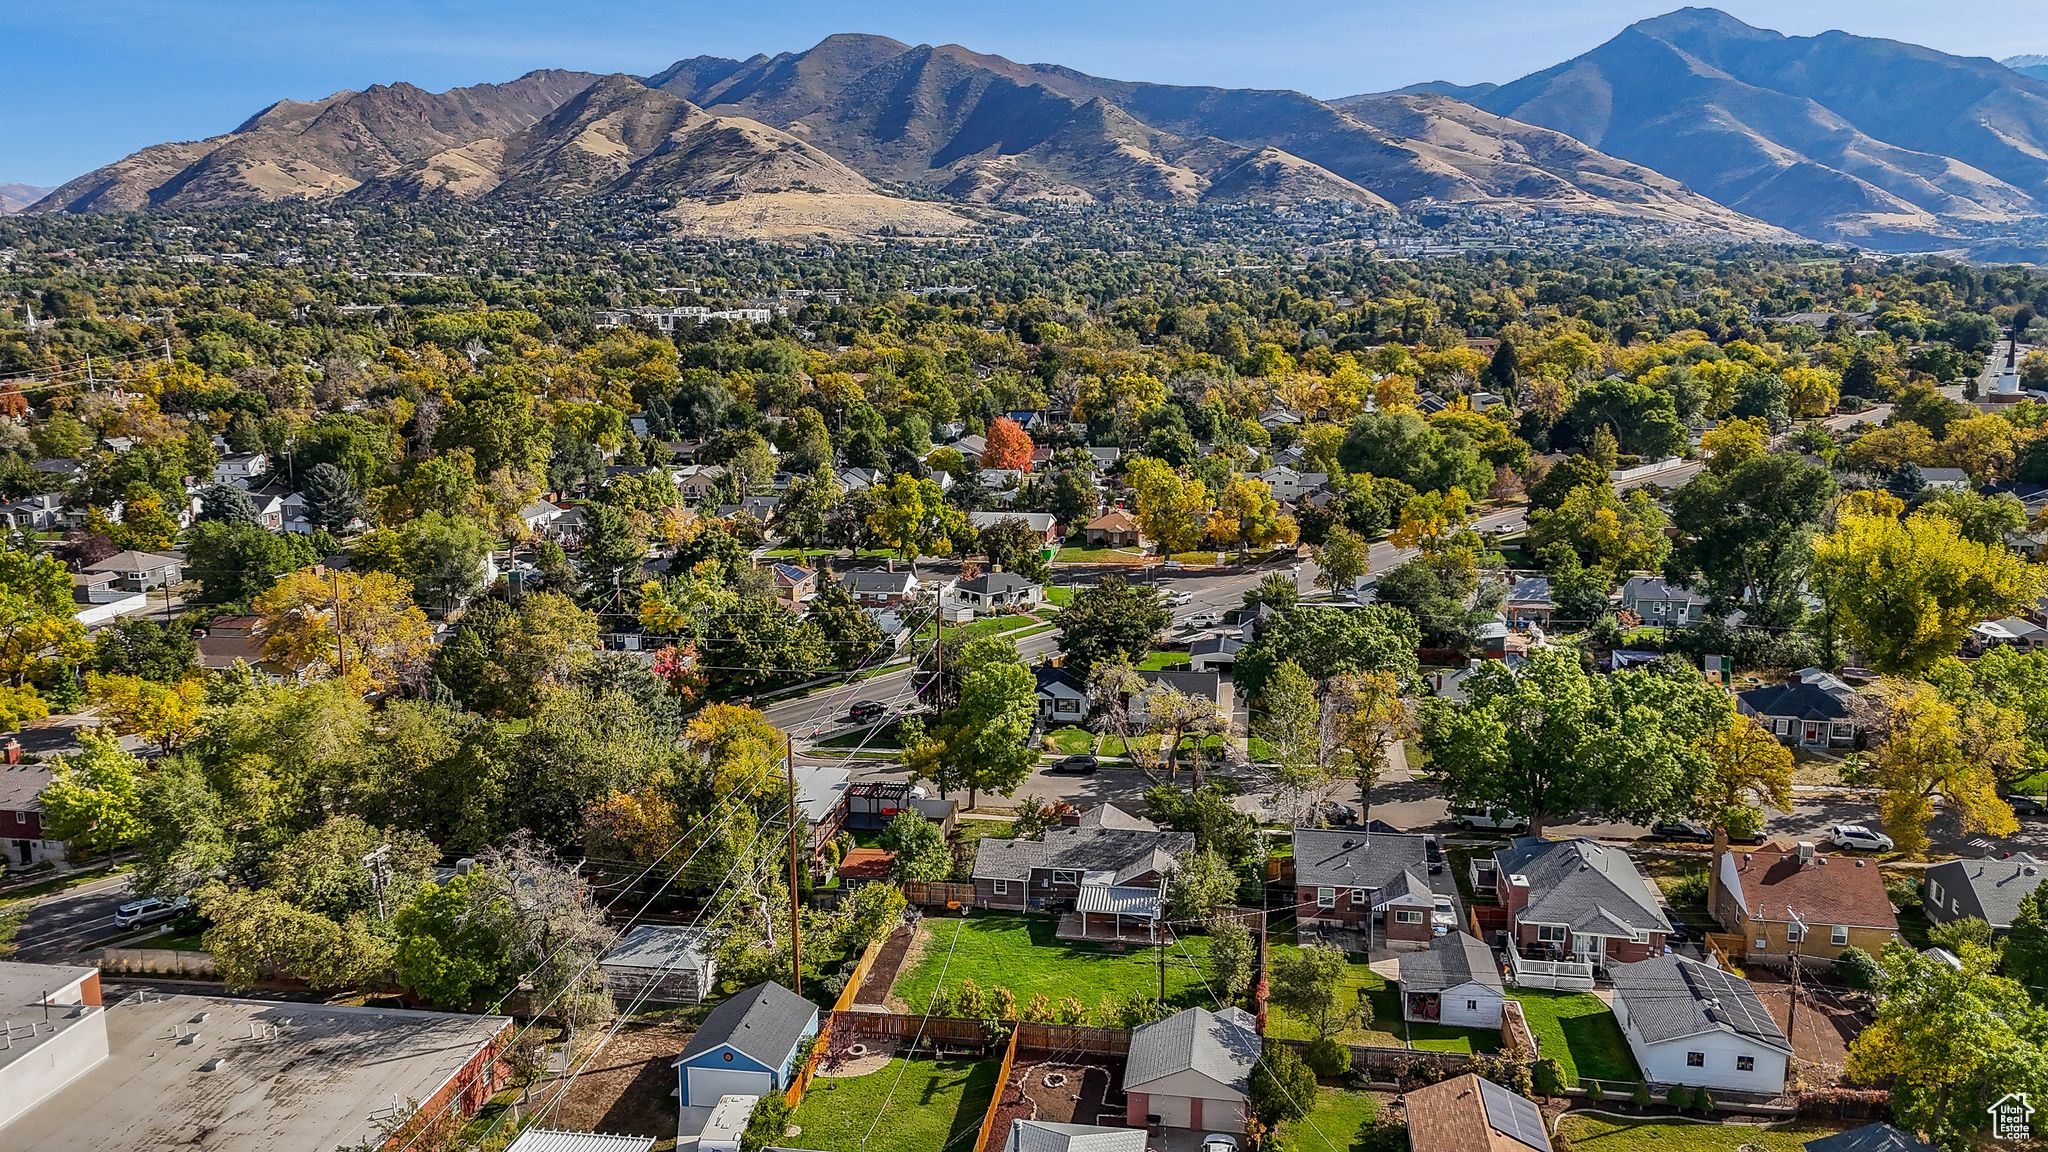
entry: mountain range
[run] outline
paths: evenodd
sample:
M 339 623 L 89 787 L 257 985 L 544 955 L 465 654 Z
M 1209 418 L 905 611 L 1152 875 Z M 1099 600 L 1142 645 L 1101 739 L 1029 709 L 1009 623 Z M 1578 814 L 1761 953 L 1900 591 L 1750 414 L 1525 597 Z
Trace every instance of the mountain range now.
M 0 215 L 10 214 L 19 211 L 48 195 L 51 190 L 19 183 L 0 183 Z
M 2048 216 L 2048 84 L 2013 66 L 1838 32 L 1787 38 L 1710 9 L 1687 9 L 1633 25 L 1586 55 L 1504 85 L 1429 84 L 1327 102 L 1297 92 L 1165 85 L 1106 79 L 1063 67 L 864 35 L 833 35 L 807 51 L 737 60 L 696 56 L 647 77 L 552 71 L 435 94 L 404 83 L 271 106 L 220 137 L 154 146 L 63 185 L 31 210 L 78 212 L 210 207 L 296 198 L 391 202 L 438 196 L 515 197 L 631 193 L 662 199 L 685 221 L 756 230 L 957 230 L 984 213 L 1031 202 L 1348 202 L 1385 210 L 1449 203 L 1564 209 L 1753 238 L 1807 237 L 1907 249 L 1951 245 L 1961 233 Z

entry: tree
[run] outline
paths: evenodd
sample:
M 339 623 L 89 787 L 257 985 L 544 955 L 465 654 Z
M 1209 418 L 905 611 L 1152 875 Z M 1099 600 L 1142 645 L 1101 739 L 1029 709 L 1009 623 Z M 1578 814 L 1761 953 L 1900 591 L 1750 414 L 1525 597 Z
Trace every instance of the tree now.
M 1329 531 L 1322 546 L 1314 551 L 1314 561 L 1318 568 L 1315 584 L 1341 594 L 1355 586 L 1358 580 L 1370 572 L 1369 547 L 1366 541 L 1347 527 L 1338 524 Z
M 1770 455 L 1738 464 L 1727 471 L 1710 470 L 1677 490 L 1672 499 L 1672 520 L 1679 533 L 1672 566 L 1698 576 L 1700 590 L 1723 606 L 1741 605 L 1759 624 L 1776 625 L 1792 622 L 1803 611 L 1798 592 L 1806 577 L 1811 533 L 1834 500 L 1835 486 L 1826 469 L 1791 455 Z
M 327 532 L 340 533 L 364 514 L 364 502 L 348 473 L 331 463 L 320 463 L 306 470 L 301 488 L 308 504 L 309 517 L 318 526 Z
M 399 980 L 431 1004 L 454 1010 L 472 1009 L 509 989 L 508 957 L 513 941 L 512 910 L 482 875 L 458 874 L 444 884 L 425 884 L 393 918 L 392 931 L 397 939 L 393 963 Z
M 91 674 L 88 678 L 89 693 L 113 721 L 114 730 L 123 735 L 137 735 L 154 744 L 161 753 L 170 754 L 199 733 L 201 710 L 205 702 L 205 680 L 197 672 L 171 684 L 132 676 Z
M 1834 626 L 1882 672 L 1915 674 L 1958 649 L 1975 623 L 2009 615 L 2041 594 L 2044 574 L 2002 545 L 1977 543 L 1963 538 L 1957 524 L 1944 516 L 1913 515 L 1905 519 L 1851 512 L 1842 516 L 1837 529 L 1814 542 L 1813 581 L 1825 600 Z
M 1317 1085 L 1315 1074 L 1292 1047 L 1275 1045 L 1265 1052 L 1253 1069 L 1249 1084 L 1250 1105 L 1259 1122 L 1272 1129 L 1307 1117 L 1316 1099 Z
M 254 524 L 207 521 L 196 525 L 187 537 L 185 574 L 200 584 L 201 598 L 212 605 L 244 602 L 268 590 L 283 575 L 322 560 L 321 538 L 302 534 L 274 534 Z
M 1415 672 L 1420 637 L 1410 616 L 1396 607 L 1377 605 L 1357 610 L 1299 607 L 1262 627 L 1255 642 L 1240 649 L 1233 674 L 1239 694 L 1255 702 L 1262 699 L 1269 679 L 1282 662 L 1292 661 L 1311 678 L 1322 679 L 1355 673 L 1383 671 L 1404 679 Z
M 1209 922 L 1208 931 L 1210 941 L 1209 962 L 1219 999 L 1226 1003 L 1237 1002 L 1250 988 L 1255 971 L 1257 947 L 1248 929 L 1233 916 L 1221 916 Z
M 235 484 L 216 482 L 203 486 L 198 493 L 200 508 L 197 517 L 199 522 L 216 522 L 234 525 L 257 525 L 259 512 L 254 502 L 246 490 Z
M 1231 477 L 1216 498 L 1216 506 L 1207 520 L 1204 533 L 1213 541 L 1226 548 L 1234 546 L 1239 552 L 1265 548 L 1277 543 L 1291 543 L 1296 532 L 1293 518 L 1280 514 L 1278 502 L 1263 479 L 1236 474 Z
M 1034 446 L 1031 438 L 1019 423 L 1007 416 L 1001 416 L 990 422 L 985 438 L 986 442 L 980 461 L 982 468 L 1030 471 Z
M 146 831 L 142 794 L 143 764 L 121 749 L 117 739 L 92 728 L 79 732 L 80 754 L 59 758 L 53 763 L 51 779 L 40 795 L 44 837 L 64 841 L 77 860 L 103 854 L 110 856 L 137 843 Z
M 906 811 L 895 817 L 884 829 L 879 841 L 880 847 L 893 854 L 890 866 L 890 877 L 895 880 L 943 881 L 951 874 L 953 855 L 940 826 L 916 811 Z
M 1178 922 L 1206 921 L 1219 908 L 1231 904 L 1238 886 L 1237 877 L 1225 860 L 1213 850 L 1198 850 L 1186 855 L 1168 877 L 1164 908 L 1169 919 Z
M 316 678 L 339 677 L 360 692 L 384 691 L 415 681 L 425 670 L 431 654 L 431 629 L 423 613 L 411 601 L 403 581 L 386 573 L 321 572 L 309 569 L 288 574 L 257 599 L 254 606 L 265 637 L 264 656 L 300 676 Z
M 1020 517 L 1002 518 L 979 533 L 979 545 L 992 566 L 1042 584 L 1050 578 L 1050 567 L 1045 555 L 1045 536 Z
M 597 618 L 560 593 L 545 590 L 522 598 L 514 607 L 493 599 L 479 600 L 463 614 L 450 638 L 433 653 L 434 676 L 470 710 L 494 716 L 524 717 L 533 715 L 547 693 L 566 686 L 597 651 L 600 627 Z
M 1650 493 L 1641 488 L 1619 495 L 1610 484 L 1585 486 L 1568 495 L 1554 511 L 1533 510 L 1530 514 L 1530 546 L 1539 552 L 1559 544 L 1571 548 L 1585 567 L 1599 567 L 1617 575 L 1633 571 L 1662 569 L 1669 547 L 1666 518 Z
M 1126 470 L 1126 480 L 1135 494 L 1135 515 L 1142 534 L 1154 542 L 1163 554 L 1170 556 L 1193 549 L 1204 535 L 1210 504 L 1205 485 L 1201 480 L 1184 478 L 1165 462 L 1149 456 L 1142 456 L 1133 460 Z
M 1830 413 L 1839 401 L 1841 390 L 1841 378 L 1831 369 L 1820 367 L 1793 367 L 1782 372 L 1786 387 L 1787 412 L 1796 419 L 1815 419 Z
M 1160 634 L 1172 623 L 1172 613 L 1153 588 L 1132 585 L 1114 574 L 1092 586 L 1079 589 L 1059 618 L 1059 647 L 1065 658 L 1064 667 L 1077 677 L 1086 677 L 1098 662 L 1111 658 L 1133 664 L 1151 650 Z
M 1326 684 L 1323 705 L 1324 727 L 1323 744 L 1330 749 L 1359 787 L 1362 823 L 1369 820 L 1373 792 L 1389 764 L 1392 748 L 1416 732 L 1415 721 L 1400 693 L 1400 681 L 1392 672 L 1380 671 L 1347 674 L 1331 678 Z
M 1753 418 L 1730 418 L 1702 434 L 1700 447 L 1710 472 L 1724 475 L 1753 460 L 1762 458 L 1768 454 L 1770 442 L 1770 429 L 1764 420 Z
M 873 616 L 861 608 L 841 582 L 827 574 L 819 583 L 817 593 L 807 605 L 807 618 L 817 627 L 834 666 L 848 670 L 862 668 L 880 652 L 885 641 L 881 628 Z
M 188 627 L 130 615 L 99 631 L 94 640 L 96 669 L 104 674 L 131 675 L 162 682 L 181 680 L 197 663 L 197 645 Z
M 1698 776 L 1687 797 L 1686 813 L 1705 822 L 1714 834 L 1714 859 L 1718 859 L 1727 849 L 1731 825 L 1751 821 L 1764 804 L 1781 811 L 1790 810 L 1794 762 L 1791 752 L 1750 715 L 1735 715 L 1700 738 L 1705 770 Z
M 0 675 L 9 687 L 22 688 L 32 677 L 43 683 L 89 655 L 92 650 L 84 628 L 75 618 L 70 575 L 52 555 L 0 548 Z
M 937 482 L 898 472 L 887 484 L 874 489 L 879 504 L 866 516 L 866 523 L 877 539 L 913 563 L 920 555 L 946 555 L 971 542 L 973 530 L 963 513 L 946 502 Z
M 1318 945 L 1270 952 L 1269 998 L 1270 1004 L 1303 1019 L 1319 1037 L 1329 1037 L 1342 1030 L 1348 1017 L 1342 996 L 1342 986 L 1348 967 L 1343 951 L 1332 947 Z
M 996 661 L 971 665 L 962 683 L 959 702 L 946 715 L 944 743 L 948 754 L 960 771 L 970 794 L 969 808 L 975 807 L 982 790 L 1009 796 L 1028 778 L 1038 756 L 1029 739 L 1037 720 L 1036 680 L 1029 670 L 1014 661 Z
M 1184 791 L 1167 784 L 1161 784 L 1145 791 L 1146 813 L 1155 822 L 1174 831 L 1194 834 L 1196 850 L 1214 852 L 1235 867 L 1243 868 L 1255 866 L 1264 860 L 1265 848 L 1256 820 L 1234 805 L 1232 794 L 1215 783 Z
M 1282 787 L 1300 800 L 1296 811 L 1306 807 L 1329 781 L 1323 758 L 1322 709 L 1314 682 L 1292 661 L 1282 661 L 1266 685 L 1262 708 L 1253 714 L 1252 733 L 1266 743 L 1275 762 Z
M 584 576 L 584 590 L 589 599 L 601 608 L 614 611 L 631 608 L 628 590 L 637 582 L 637 575 L 648 554 L 649 540 L 644 520 L 614 505 L 595 502 L 585 507 L 586 520 L 580 555 Z
M 810 475 L 796 477 L 791 483 L 789 492 L 776 510 L 775 521 L 782 533 L 805 552 L 811 544 L 824 541 L 829 525 L 845 497 L 844 489 L 829 468 L 822 467 Z
M 2048 1090 L 2047 1014 L 2016 981 L 1994 974 L 1995 954 L 1966 944 L 1955 965 L 1895 942 L 1884 949 L 1876 1017 L 1849 1046 L 1847 1073 L 1854 1082 L 1890 1084 L 1894 1119 L 1903 1127 L 1926 1134 L 1945 1148 L 1976 1147 L 1973 1136 L 1987 1126 L 1990 1106 L 2014 1092 L 2037 1097 Z
M 1997 795 L 1997 762 L 2029 759 L 2014 727 L 1986 727 L 1969 724 L 1964 711 L 1926 682 L 1887 680 L 1880 687 L 1882 742 L 1873 761 L 1873 778 L 1880 791 L 1880 819 L 1902 853 L 1918 856 L 1926 847 L 1925 827 L 1934 815 L 1934 800 L 1939 797 L 1948 811 L 1958 815 L 1966 832 L 1981 831 L 1998 838 L 2012 835 L 2019 827 L 2008 804 Z
M 297 907 L 270 891 L 236 888 L 216 879 L 197 892 L 194 903 L 199 913 L 211 923 L 201 939 L 228 991 L 243 991 L 279 974 L 304 979 L 315 988 L 343 988 L 378 981 L 391 968 L 392 946 L 376 934 L 365 917 L 353 917 L 345 924 Z
M 2002 947 L 2002 962 L 2005 975 L 2027 988 L 2036 1000 L 2048 999 L 2048 886 L 2038 885 L 2022 897 Z

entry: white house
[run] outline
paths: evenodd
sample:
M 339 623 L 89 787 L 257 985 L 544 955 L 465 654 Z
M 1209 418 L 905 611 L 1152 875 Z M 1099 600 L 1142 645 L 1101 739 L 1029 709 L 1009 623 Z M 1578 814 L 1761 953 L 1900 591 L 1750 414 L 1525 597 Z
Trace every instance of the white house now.
M 215 482 L 233 484 L 246 488 L 251 487 L 255 482 L 269 467 L 268 457 L 263 452 L 224 454 L 214 467 L 213 476 Z
M 1028 608 L 1043 601 L 1043 586 L 1014 573 L 993 572 L 957 584 L 953 590 L 954 600 L 978 614 L 987 614 L 1010 608 Z
M 1455 931 L 1434 939 L 1426 952 L 1405 954 L 1399 961 L 1399 982 L 1403 997 L 1403 1014 L 1405 1020 L 1471 1028 L 1499 1028 L 1505 991 L 1500 965 L 1491 948 L 1466 932 Z
M 1614 1014 L 1645 1077 L 1653 1083 L 1776 1095 L 1784 1090 L 1791 1045 L 1748 981 L 1713 966 L 1672 954 L 1610 968 Z
M 1194 1007 L 1132 1031 L 1124 1079 L 1127 1102 L 1126 1122 L 1134 1126 L 1149 1126 L 1154 1117 L 1163 1127 L 1210 1132 L 1245 1132 L 1250 1075 L 1263 1052 L 1253 1016 L 1234 1006 L 1217 1013 Z

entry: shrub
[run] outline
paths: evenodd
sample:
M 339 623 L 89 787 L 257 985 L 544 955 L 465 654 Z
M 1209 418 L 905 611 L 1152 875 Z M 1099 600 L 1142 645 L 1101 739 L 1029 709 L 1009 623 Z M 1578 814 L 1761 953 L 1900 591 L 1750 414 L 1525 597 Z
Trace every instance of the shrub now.
M 1599 1080 L 1588 1080 L 1585 1084 L 1586 1099 L 1596 1104 L 1604 1100 L 1606 1095 L 1605 1090 Z
M 1881 965 L 1871 954 L 1860 948 L 1852 946 L 1845 949 L 1839 956 L 1837 962 L 1837 971 L 1850 988 L 1862 991 L 1870 991 L 1876 987 L 1883 974 Z
M 1328 1080 L 1343 1076 L 1352 1066 L 1352 1053 L 1348 1047 L 1329 1038 L 1321 1038 L 1310 1044 L 1306 1053 L 1306 1063 L 1319 1079 Z
M 757 1152 L 780 1143 L 786 1133 L 792 1110 L 781 1094 L 770 1094 L 758 1100 L 751 1113 L 741 1141 L 742 1152 Z
M 1709 1091 L 1703 1087 L 1696 1091 L 1693 1106 L 1702 1113 L 1711 1112 L 1715 1106 L 1715 1102 Z
M 1709 872 L 1704 868 L 1686 873 L 1672 883 L 1667 891 L 1670 902 L 1676 905 L 1690 905 L 1705 904 L 1708 898 Z
M 1250 1103 L 1255 1114 L 1263 1123 L 1274 1127 L 1306 1117 L 1315 1100 L 1318 1087 L 1315 1074 L 1292 1047 L 1278 1045 L 1254 1068 L 1250 1082 Z
M 1654 1102 L 1651 1090 L 1647 1082 L 1639 1080 L 1632 1094 L 1633 1101 L 1638 1108 L 1647 1108 Z
M 1693 1093 L 1691 1089 L 1681 1085 L 1675 1085 L 1668 1089 L 1665 1095 L 1665 1102 L 1674 1109 L 1684 1111 L 1690 1106 L 1693 1099 Z
M 1561 1094 L 1564 1087 L 1564 1073 L 1561 1065 L 1555 1058 L 1542 1058 L 1534 1064 L 1531 1075 L 1532 1085 L 1536 1092 L 1544 1096 L 1556 1096 Z

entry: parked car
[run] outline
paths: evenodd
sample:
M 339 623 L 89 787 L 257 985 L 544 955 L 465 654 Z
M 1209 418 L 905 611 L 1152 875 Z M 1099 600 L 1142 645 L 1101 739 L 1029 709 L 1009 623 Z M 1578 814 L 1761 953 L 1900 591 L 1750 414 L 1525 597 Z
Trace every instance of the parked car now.
M 2041 798 L 2017 794 L 2004 797 L 2017 817 L 2029 819 L 2039 819 L 2048 818 L 2048 802 L 2044 802 Z
M 1456 928 L 1457 922 L 1454 903 L 1448 895 L 1439 894 L 1434 897 L 1431 918 L 1432 931 L 1434 935 L 1445 935 Z
M 1654 839 L 1708 842 L 1713 840 L 1713 832 L 1704 825 L 1694 821 L 1682 819 L 1675 819 L 1657 823 L 1651 828 L 1650 835 Z
M 1234 1135 L 1219 1133 L 1212 1133 L 1204 1136 L 1200 1148 L 1200 1152 L 1239 1152 L 1240 1144 L 1238 1139 Z
M 1327 801 L 1321 807 L 1321 815 L 1328 825 L 1340 827 L 1348 827 L 1356 824 L 1358 817 L 1357 809 L 1352 805 L 1339 801 Z
M 1197 612 L 1190 616 L 1185 623 L 1189 629 L 1213 628 L 1221 625 L 1221 615 L 1212 611 Z
M 125 930 L 149 926 L 170 921 L 183 914 L 190 906 L 190 898 L 180 897 L 168 901 L 158 897 L 148 897 L 118 906 L 113 922 L 117 928 Z
M 1183 606 L 1191 602 L 1192 595 L 1184 591 L 1174 591 L 1166 594 L 1164 602 L 1175 607 Z
M 869 722 L 880 718 L 888 712 L 886 706 L 880 702 L 864 700 L 855 703 L 849 707 L 849 717 L 856 722 Z
M 1471 830 L 1486 830 L 1516 832 L 1526 830 L 1529 826 L 1528 818 L 1505 810 L 1455 805 L 1450 808 L 1450 819 L 1455 825 Z
M 1073 754 L 1060 758 L 1048 771 L 1055 774 L 1086 775 L 1095 773 L 1099 768 L 1099 762 L 1096 757 L 1090 754 Z
M 1667 913 L 1667 920 L 1671 926 L 1671 932 L 1667 934 L 1667 941 L 1671 943 L 1683 943 L 1699 938 L 1689 923 L 1683 920 L 1678 915 Z
M 1835 826 L 1830 830 L 1829 839 L 1838 849 L 1888 852 L 1894 850 L 1894 841 L 1888 835 L 1861 825 L 1848 824 Z

